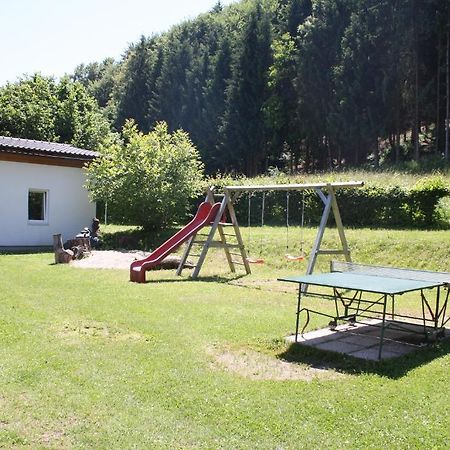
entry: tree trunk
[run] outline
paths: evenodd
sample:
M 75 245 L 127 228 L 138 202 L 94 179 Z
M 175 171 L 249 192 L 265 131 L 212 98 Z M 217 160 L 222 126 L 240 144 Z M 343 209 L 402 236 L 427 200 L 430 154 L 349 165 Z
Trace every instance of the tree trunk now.
M 440 145 L 440 112 L 441 78 L 441 38 L 442 40 L 441 31 L 441 27 L 439 27 L 438 36 L 437 62 L 437 75 L 436 73 L 437 81 L 437 85 L 436 89 L 437 93 L 436 98 L 436 116 L 435 137 L 435 153 L 438 154 L 440 153 L 439 149 Z
M 418 30 L 416 16 L 417 18 L 417 4 L 416 0 L 413 3 L 413 23 L 414 45 L 414 111 L 414 120 L 412 130 L 412 137 L 414 148 L 414 160 L 418 161 L 419 159 L 419 99 L 418 101 L 419 93 L 419 83 L 418 54 Z
M 449 93 L 450 89 L 449 84 L 449 72 L 450 42 L 450 9 L 448 9 L 447 16 L 447 31 L 446 54 L 446 109 L 445 132 L 445 146 L 444 157 L 446 162 L 450 161 L 449 160 Z
M 398 164 L 399 164 L 400 160 L 400 152 L 401 142 L 400 144 L 401 138 L 401 134 L 399 130 L 397 128 L 395 139 L 395 163 Z
M 380 161 L 379 152 L 379 138 L 377 137 L 375 138 L 374 153 L 374 159 L 375 167 L 378 168 L 379 168 L 379 159 Z

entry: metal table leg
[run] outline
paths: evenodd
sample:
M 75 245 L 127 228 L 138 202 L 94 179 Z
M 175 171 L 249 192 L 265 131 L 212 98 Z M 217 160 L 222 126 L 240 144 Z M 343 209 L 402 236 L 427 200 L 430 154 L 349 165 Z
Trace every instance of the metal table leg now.
M 383 347 L 384 334 L 386 326 L 386 318 L 387 298 L 387 294 L 384 295 L 383 311 L 382 322 L 382 326 L 380 336 L 380 344 L 379 349 L 378 360 L 382 360 L 381 359 Z M 392 296 L 392 300 L 394 303 L 394 296 Z
M 297 310 L 296 323 L 295 341 L 297 344 L 298 340 L 299 320 L 301 305 L 302 290 L 302 286 L 300 285 L 299 285 L 298 296 Z

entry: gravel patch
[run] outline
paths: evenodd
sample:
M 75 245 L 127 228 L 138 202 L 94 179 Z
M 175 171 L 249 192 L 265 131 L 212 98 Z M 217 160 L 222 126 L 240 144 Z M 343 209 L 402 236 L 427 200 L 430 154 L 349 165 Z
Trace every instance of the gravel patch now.
M 129 270 L 130 264 L 136 260 L 142 259 L 149 255 L 149 252 L 139 251 L 124 251 L 102 250 L 93 250 L 89 256 L 80 260 L 75 260 L 71 262 L 72 267 L 88 269 L 90 268 L 101 269 L 124 269 Z

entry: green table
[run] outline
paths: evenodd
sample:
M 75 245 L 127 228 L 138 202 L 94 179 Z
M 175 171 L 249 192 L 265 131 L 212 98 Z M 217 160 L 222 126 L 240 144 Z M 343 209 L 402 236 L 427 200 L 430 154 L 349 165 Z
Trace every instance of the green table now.
M 394 319 L 420 319 L 423 324 L 423 331 L 426 338 L 429 334 L 427 325 L 431 324 L 434 332 L 444 334 L 445 330 L 445 325 L 449 320 L 446 315 L 449 293 L 450 274 L 402 269 L 379 267 L 377 272 L 377 266 L 367 266 L 350 263 L 342 263 L 340 268 L 344 267 L 343 271 L 279 278 L 279 281 L 295 283 L 299 285 L 296 322 L 295 341 L 298 341 L 300 321 L 300 315 L 304 310 L 307 314 L 307 319 L 301 333 L 302 335 L 309 322 L 309 313 L 314 313 L 331 318 L 330 326 L 335 327 L 339 320 L 355 322 L 360 318 L 381 318 L 380 341 L 378 359 L 382 357 L 384 334 L 388 325 L 386 320 L 389 315 Z M 422 317 L 399 314 L 395 312 L 395 299 L 408 292 L 418 292 L 422 305 Z M 304 295 L 331 298 L 335 301 L 336 314 L 332 315 L 307 308 L 302 308 L 302 299 Z M 332 294 L 322 293 L 309 293 L 310 286 L 315 286 L 332 289 Z M 387 311 L 389 299 L 392 303 L 391 312 Z M 443 287 L 447 288 L 446 296 L 441 293 Z M 398 322 L 397 326 L 401 328 L 403 322 Z M 429 301 L 430 294 L 434 297 L 433 301 Z M 344 270 L 351 267 L 353 270 Z

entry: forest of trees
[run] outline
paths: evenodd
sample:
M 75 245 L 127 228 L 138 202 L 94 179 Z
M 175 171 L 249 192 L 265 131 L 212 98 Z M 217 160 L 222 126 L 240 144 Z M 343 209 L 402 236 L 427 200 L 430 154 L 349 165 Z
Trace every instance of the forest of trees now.
M 449 28 L 450 0 L 245 0 L 223 8 L 220 2 L 208 13 L 174 27 L 166 33 L 142 38 L 128 48 L 120 61 L 106 59 L 102 62 L 79 65 L 71 76 L 73 86 L 81 86 L 97 101 L 99 110 L 111 125 L 111 130 L 119 132 L 127 119 L 133 118 L 141 131 L 148 132 L 160 121 L 166 121 L 171 131 L 180 128 L 187 131 L 199 150 L 208 172 L 227 172 L 254 175 L 274 166 L 294 171 L 369 164 L 374 165 L 424 159 L 448 160 L 449 58 Z M 0 134 L 11 133 L 0 113 Z

